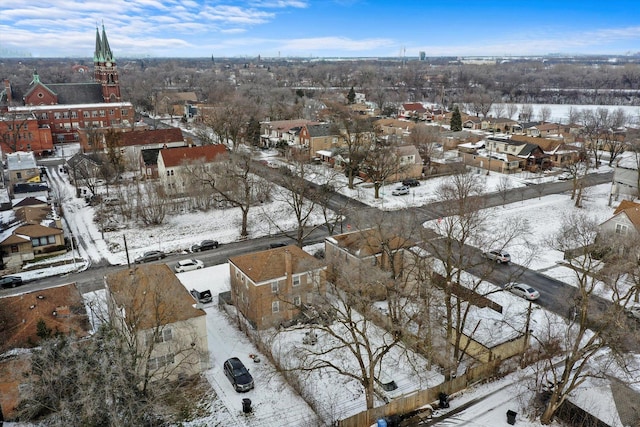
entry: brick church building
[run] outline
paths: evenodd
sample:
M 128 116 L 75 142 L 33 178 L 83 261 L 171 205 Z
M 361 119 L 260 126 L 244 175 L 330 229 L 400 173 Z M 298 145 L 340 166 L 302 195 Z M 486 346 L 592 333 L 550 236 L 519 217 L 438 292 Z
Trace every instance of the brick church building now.
M 0 90 L 0 146 L 3 153 L 19 151 L 31 151 L 38 155 L 46 154 L 52 151 L 56 143 L 79 142 L 88 135 L 102 135 L 106 129 L 116 129 L 121 131 L 134 130 L 134 109 L 132 103 L 122 101 L 117 66 L 103 25 L 101 34 L 96 27 L 96 42 L 94 56 L 94 82 L 46 84 L 40 80 L 40 76 L 34 70 L 33 79 L 24 94 L 14 93 L 10 81 L 6 80 Z

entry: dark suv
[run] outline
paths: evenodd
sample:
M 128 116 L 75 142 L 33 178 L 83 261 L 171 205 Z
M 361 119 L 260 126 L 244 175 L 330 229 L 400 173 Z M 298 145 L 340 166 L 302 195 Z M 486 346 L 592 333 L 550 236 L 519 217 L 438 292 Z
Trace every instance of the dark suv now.
M 198 244 L 194 244 L 191 248 L 191 252 L 196 252 L 210 250 L 219 247 L 219 243 L 217 241 L 211 240 L 203 240 Z
M 237 392 L 245 392 L 254 388 L 254 382 L 251 375 L 239 358 L 233 357 L 224 362 L 223 369 L 225 374 L 234 387 Z
M 17 286 L 23 285 L 23 281 L 21 277 L 15 276 L 5 276 L 0 278 L 0 287 L 5 288 L 13 288 Z
M 416 179 L 406 179 L 402 181 L 402 185 L 405 186 L 413 187 L 420 186 L 420 182 Z

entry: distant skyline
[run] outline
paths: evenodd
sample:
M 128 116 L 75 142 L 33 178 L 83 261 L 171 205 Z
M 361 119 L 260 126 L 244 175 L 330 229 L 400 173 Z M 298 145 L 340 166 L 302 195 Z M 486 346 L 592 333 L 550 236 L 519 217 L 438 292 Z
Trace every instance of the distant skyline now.
M 18 53 L 36 57 L 91 57 L 94 51 L 96 26 L 105 26 L 111 48 L 116 58 L 131 57 L 329 57 L 417 57 L 421 51 L 428 56 L 534 56 L 552 54 L 582 55 L 587 54 L 625 55 L 640 53 L 640 1 L 586 1 L 540 0 L 533 2 L 516 0 L 483 2 L 454 0 L 437 2 L 418 0 L 112 0 L 105 1 L 40 0 L 0 0 L 0 57 Z

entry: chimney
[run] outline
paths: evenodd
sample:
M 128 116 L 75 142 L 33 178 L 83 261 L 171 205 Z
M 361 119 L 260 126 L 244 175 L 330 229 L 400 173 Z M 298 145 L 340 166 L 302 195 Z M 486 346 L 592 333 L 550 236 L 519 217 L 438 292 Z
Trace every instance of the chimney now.
M 291 277 L 292 275 L 292 256 L 290 252 L 290 251 L 285 249 L 284 251 L 285 263 L 285 274 L 287 278 Z

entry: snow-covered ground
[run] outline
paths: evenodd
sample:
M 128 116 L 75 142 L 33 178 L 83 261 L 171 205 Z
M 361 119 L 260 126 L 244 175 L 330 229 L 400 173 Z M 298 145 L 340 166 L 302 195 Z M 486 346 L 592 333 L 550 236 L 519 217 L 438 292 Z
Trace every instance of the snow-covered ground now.
M 260 364 L 252 362 L 248 355 L 260 353 L 238 328 L 237 323 L 214 303 L 206 307 L 212 368 L 205 375 L 225 406 L 207 417 L 189 425 L 269 426 L 292 425 L 311 425 L 316 418 L 314 412 L 287 384 L 262 355 Z M 186 214 L 168 221 L 167 226 L 104 234 L 104 240 L 93 220 L 93 210 L 80 199 L 65 196 L 63 204 L 69 214 L 69 224 L 75 235 L 81 235 L 98 244 L 80 248 L 80 253 L 89 260 L 106 259 L 115 264 L 123 263 L 122 252 L 117 246 L 125 232 L 129 244 L 139 251 L 160 248 L 165 251 L 180 250 L 201 239 L 210 238 L 224 242 L 234 241 L 238 233 L 238 216 L 231 210 L 217 210 L 196 214 Z M 531 232 L 527 237 L 527 243 L 538 247 L 538 254 L 528 267 L 553 277 L 566 278 L 566 268 L 561 266 L 562 254 L 545 247 L 545 241 L 549 235 L 558 230 L 566 213 L 576 209 L 568 194 L 559 194 L 493 208 L 492 215 L 497 224 L 513 216 L 527 219 Z M 522 416 L 531 392 L 523 387 L 517 373 L 509 378 L 473 389 L 452 400 L 452 410 L 470 399 L 495 392 L 481 402 L 447 420 L 448 425 L 494 426 L 506 424 L 506 409 L 519 412 L 518 425 L 537 427 L 539 423 L 525 421 Z M 373 199 L 373 189 L 359 184 L 355 190 L 349 190 L 343 185 L 337 185 L 338 191 L 367 203 L 387 210 L 422 205 L 433 200 L 435 189 L 444 178 L 422 181 L 421 187 L 413 187 L 409 196 L 391 196 L 391 189 L 397 185 L 386 185 L 382 192 L 383 200 Z M 187 289 L 210 289 L 215 294 L 229 289 L 228 264 L 177 275 Z M 256 380 L 256 389 L 246 394 L 237 394 L 222 373 L 222 362 L 232 356 L 239 356 L 251 370 Z M 362 396 L 352 392 L 346 393 L 325 393 L 323 404 L 328 412 L 345 416 L 365 409 Z M 610 184 L 589 188 L 582 211 L 603 221 L 612 215 L 614 208 L 607 206 Z M 496 293 L 495 298 L 515 315 L 526 312 L 526 302 L 507 293 Z M 273 203 L 255 210 L 255 216 L 268 215 L 286 227 L 287 216 L 281 204 Z M 336 384 L 335 378 L 328 375 L 313 384 L 320 391 L 335 390 L 337 386 L 341 391 L 354 390 L 353 386 L 342 383 Z M 512 175 L 512 188 L 523 186 L 526 180 L 543 179 L 536 175 Z M 502 174 L 482 175 L 488 189 L 496 189 Z M 242 414 L 242 398 L 251 398 L 255 412 L 249 415 Z M 334 175 L 331 170 L 320 165 L 316 182 L 322 183 L 322 176 Z M 253 227 L 252 237 L 272 233 L 274 229 Z M 62 177 L 54 177 L 62 186 L 62 191 L 73 193 L 73 189 Z M 518 243 L 509 248 L 516 264 L 521 256 Z M 536 310 L 537 323 L 543 324 L 544 310 Z M 252 223 L 259 222 L 259 218 L 252 217 Z

